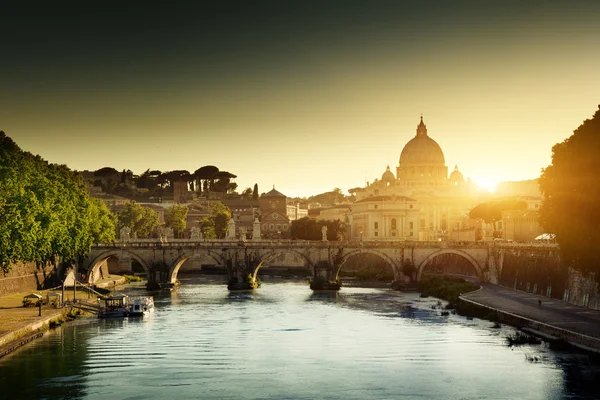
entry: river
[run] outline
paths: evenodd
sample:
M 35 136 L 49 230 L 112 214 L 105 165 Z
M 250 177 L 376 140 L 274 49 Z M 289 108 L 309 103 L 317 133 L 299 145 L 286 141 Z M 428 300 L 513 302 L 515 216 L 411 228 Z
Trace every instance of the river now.
M 338 293 L 313 293 L 306 284 L 292 281 L 267 281 L 253 293 L 229 293 L 220 278 L 181 276 L 182 286 L 173 292 L 155 295 L 156 312 L 145 318 L 107 320 L 81 319 L 57 329 L 0 360 L 0 399 L 384 399 L 600 399 L 600 361 L 585 353 L 553 351 L 546 344 L 508 347 L 506 337 L 516 331 L 510 327 L 494 328 L 490 322 L 453 315 L 442 316 L 434 298 L 419 299 L 418 294 L 402 294 L 386 289 L 345 287 Z M 138 295 L 142 288 L 130 287 L 128 291 Z

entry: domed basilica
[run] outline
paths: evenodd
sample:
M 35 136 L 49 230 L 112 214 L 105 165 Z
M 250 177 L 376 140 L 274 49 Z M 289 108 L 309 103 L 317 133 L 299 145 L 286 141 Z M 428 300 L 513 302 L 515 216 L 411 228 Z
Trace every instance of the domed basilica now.
M 435 240 L 452 238 L 459 239 L 459 234 L 452 237 L 451 233 L 467 229 L 466 215 L 479 201 L 478 190 L 466 181 L 456 165 L 449 177 L 443 151 L 437 142 L 428 135 L 427 129 L 422 116 L 414 137 L 407 142 L 401 152 L 395 176 L 388 166 L 380 178 L 362 188 L 357 188 L 350 191 L 357 197 L 348 216 L 351 237 L 373 240 Z

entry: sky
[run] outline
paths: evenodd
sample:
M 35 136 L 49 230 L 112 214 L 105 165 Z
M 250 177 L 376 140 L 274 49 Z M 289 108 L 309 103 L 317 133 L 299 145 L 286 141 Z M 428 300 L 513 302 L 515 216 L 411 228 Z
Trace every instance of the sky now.
M 107 166 L 140 174 L 148 169 L 193 171 L 207 164 L 236 174 L 239 191 L 258 183 L 260 193 L 274 188 L 289 196 L 308 196 L 338 188 L 345 191 L 380 177 L 388 165 L 394 173 L 403 147 L 413 137 L 422 114 L 430 136 L 441 146 L 450 173 L 456 164 L 465 176 L 482 183 L 536 178 L 551 161 L 551 146 L 566 139 L 586 119 L 592 117 L 600 101 L 600 0 L 411 1 L 276 1 L 136 2 L 11 2 L 0 7 L 0 128 L 23 149 L 76 170 L 94 170 Z

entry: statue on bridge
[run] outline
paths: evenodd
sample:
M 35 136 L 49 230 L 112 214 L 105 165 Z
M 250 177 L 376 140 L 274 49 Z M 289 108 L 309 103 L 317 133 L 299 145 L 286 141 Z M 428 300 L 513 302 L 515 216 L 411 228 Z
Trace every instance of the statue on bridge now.
M 228 229 L 226 237 L 229 239 L 235 239 L 236 237 L 236 230 L 235 221 L 231 217 L 228 223 Z
M 255 217 L 253 224 L 253 229 L 252 240 L 261 240 L 261 231 L 260 222 L 258 219 L 258 217 Z
M 190 229 L 190 239 L 193 240 L 200 241 L 201 239 L 201 231 L 199 227 L 195 226 Z
M 174 233 L 172 228 L 168 227 L 162 227 L 159 229 L 159 233 L 160 241 L 163 242 L 168 242 L 169 239 L 173 239 L 174 237 Z
M 121 228 L 119 232 L 120 234 L 120 241 L 125 243 L 130 241 L 131 240 L 130 237 L 131 228 L 130 228 L 126 226 L 122 228 Z
M 328 229 L 327 226 L 322 226 L 321 230 L 322 234 L 322 241 L 327 241 L 327 233 Z

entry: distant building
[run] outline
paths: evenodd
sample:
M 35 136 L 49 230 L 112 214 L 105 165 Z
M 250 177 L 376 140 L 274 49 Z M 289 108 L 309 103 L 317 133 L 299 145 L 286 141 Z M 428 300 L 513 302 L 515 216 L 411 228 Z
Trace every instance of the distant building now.
M 287 204 L 286 209 L 286 214 L 289 220 L 291 221 L 303 218 L 308 216 L 309 212 L 308 208 L 301 208 L 300 202 L 295 204 Z
M 364 237 L 393 240 L 450 240 L 452 231 L 465 229 L 463 221 L 471 209 L 488 196 L 466 181 L 456 165 L 449 177 L 444 155 L 440 146 L 428 134 L 426 125 L 421 117 L 414 137 L 406 143 L 400 154 L 399 163 L 395 176 L 388 165 L 380 180 L 369 183 L 363 188 L 357 188 L 350 191 L 356 198 L 348 217 L 351 228 L 349 234 L 354 238 Z M 391 230 L 392 218 L 396 221 L 396 230 Z M 376 222 L 378 227 L 376 236 L 374 227 Z M 387 209 L 388 213 L 382 213 L 381 209 Z M 404 225 L 400 225 L 400 219 L 404 219 Z M 365 204 L 369 204 L 370 208 L 365 209 Z
M 290 238 L 290 221 L 287 215 L 287 197 L 273 188 L 270 192 L 261 195 L 260 200 L 261 224 L 261 234 L 263 238 Z
M 495 193 L 496 196 L 513 197 L 519 197 L 526 196 L 536 198 L 541 198 L 542 194 L 539 187 L 539 179 L 533 179 L 531 180 L 515 181 L 511 181 L 501 182 L 496 186 Z
M 371 196 L 356 202 L 352 205 L 352 212 L 349 220 L 353 237 L 361 239 L 370 240 L 390 239 L 397 240 L 417 240 L 419 235 L 418 222 L 419 217 L 418 202 L 414 199 L 403 196 L 399 197 L 387 196 Z
M 246 231 L 246 238 L 248 239 L 252 238 L 253 228 L 253 223 L 254 219 L 259 213 L 260 204 L 258 200 L 234 199 L 223 199 L 222 203 L 229 207 L 236 226 L 236 235 L 238 238 L 242 231 Z
M 539 211 L 542 201 L 542 197 L 526 196 L 512 197 L 527 203 L 527 210 L 509 210 L 502 212 L 502 218 L 500 222 L 500 228 L 502 232 L 502 237 L 507 240 L 511 240 L 521 242 L 533 242 L 535 238 L 544 233 L 541 225 L 539 221 Z
M 130 201 L 129 199 L 115 195 L 111 194 L 106 194 L 108 193 L 94 191 L 89 193 L 91 197 L 99 199 L 103 201 L 112 212 L 119 207 L 123 206 Z
M 517 237 L 530 237 L 523 232 L 539 232 L 532 219 L 537 219 L 535 211 L 542 204 L 537 180 L 500 183 L 495 195 L 477 187 L 463 176 L 456 165 L 449 176 L 443 151 L 436 141 L 429 136 L 426 125 L 421 118 L 416 130 L 416 135 L 406 143 L 400 154 L 399 163 L 395 177 L 389 165 L 381 177 L 363 187 L 349 190 L 357 199 L 348 215 L 351 229 L 349 233 L 352 238 L 367 237 L 375 239 L 400 240 L 491 240 L 493 229 L 480 221 L 474 221 L 469 218 L 469 212 L 478 204 L 502 197 L 522 199 L 528 203 L 528 212 L 517 219 L 516 213 L 509 214 L 511 221 L 498 221 L 497 230 L 504 231 L 507 223 Z M 381 212 L 382 207 L 397 213 L 406 211 L 404 202 L 412 204 L 414 210 L 418 210 L 416 221 L 414 221 L 414 211 L 402 216 L 413 219 L 412 237 L 404 228 L 402 236 L 396 227 L 395 235 L 390 231 L 391 219 L 395 219 L 397 224 L 400 215 L 389 213 L 385 215 Z M 371 208 L 364 209 L 367 202 Z M 377 222 L 378 229 L 374 230 Z
M 188 181 L 172 181 L 173 187 L 173 201 L 176 203 L 182 204 L 187 202 L 191 200 L 192 196 L 188 189 Z
M 342 205 L 338 205 L 326 208 L 319 209 L 319 214 L 316 219 L 335 221 L 333 220 L 339 220 L 345 222 L 349 213 L 350 213 L 352 206 L 349 204 L 344 204 Z

